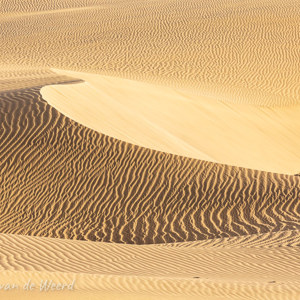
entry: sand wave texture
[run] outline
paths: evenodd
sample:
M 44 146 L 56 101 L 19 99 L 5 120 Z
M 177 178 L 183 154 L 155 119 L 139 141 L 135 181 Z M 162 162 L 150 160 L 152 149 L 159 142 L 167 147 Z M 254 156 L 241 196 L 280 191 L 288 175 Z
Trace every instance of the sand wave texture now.
M 17 1 L 3 0 L 0 7 L 1 38 L 5 41 L 0 48 L 0 64 L 15 64 L 40 67 L 52 67 L 82 71 L 88 71 L 140 80 L 165 83 L 177 87 L 182 86 L 212 97 L 230 102 L 263 105 L 281 106 L 299 103 L 300 83 L 299 67 L 300 55 L 298 46 L 300 42 L 299 23 L 300 4 L 298 0 L 248 0 L 244 1 L 190 0 L 139 1 L 131 0 L 42 1 Z
M 259 299 L 297 299 L 299 293 L 300 257 L 299 253 L 300 239 L 299 231 L 284 231 L 243 237 L 216 239 L 200 242 L 191 242 L 162 245 L 147 245 L 143 246 L 88 242 L 0 234 L 1 271 L 0 282 L 7 282 L 11 280 L 21 286 L 29 279 L 38 286 L 41 281 L 47 279 L 56 282 L 71 282 L 75 280 L 75 290 L 73 294 L 67 291 L 59 293 L 55 292 L 56 297 L 63 296 L 67 299 L 93 299 L 97 296 L 106 299 L 115 299 L 123 293 L 122 299 L 156 299 L 169 299 L 173 297 L 180 299 Z M 51 292 L 43 295 L 43 299 L 51 299 Z M 31 297 L 41 296 L 41 294 L 30 292 Z
M 300 105 L 293 105 L 281 107 L 264 107 L 252 105 L 229 103 L 216 99 L 192 94 L 185 90 L 118 78 L 85 73 L 57 70 L 53 70 L 60 75 L 82 79 L 84 82 L 79 84 L 46 86 L 41 91 L 43 98 L 52 106 L 70 118 L 88 127 L 115 138 L 141 146 L 152 149 L 203 160 L 211 161 L 248 168 L 292 175 L 296 174 L 300 168 L 300 141 L 299 137 L 300 127 Z
M 298 166 L 299 146 L 297 112 L 300 99 L 299 45 L 300 41 L 299 19 L 300 5 L 299 0 L 186 0 L 69 0 L 63 1 L 27 0 L 2 0 L 0 7 L 0 284 L 7 282 L 25 283 L 30 277 L 35 283 L 45 278 L 67 283 L 76 278 L 76 291 L 49 293 L 15 291 L 5 292 L 0 290 L 0 299 L 67 299 L 182 300 L 202 299 L 209 300 L 299 300 L 299 281 L 300 179 Z M 198 156 L 174 151 L 169 148 L 154 148 L 155 140 L 145 144 L 95 128 L 69 115 L 70 110 L 62 112 L 47 103 L 41 94 L 41 87 L 50 84 L 77 84 L 65 88 L 73 90 L 88 85 L 79 78 L 53 72 L 49 68 L 86 72 L 131 80 L 140 87 L 152 83 L 156 89 L 174 89 L 193 99 L 209 98 L 211 107 L 232 111 L 244 105 L 255 115 L 260 116 L 264 128 L 269 128 L 273 145 L 264 156 L 286 153 L 283 158 L 289 160 L 289 175 L 284 173 L 281 159 L 264 168 L 275 172 L 260 171 L 250 168 L 230 166 L 231 160 L 220 160 L 210 149 L 198 150 Z M 228 162 L 223 164 L 206 160 Z M 118 87 L 111 82 L 115 92 Z M 196 107 L 204 103 L 199 100 Z
M 0 209 L 0 229 L 2 233 L 11 233 L 85 240 L 141 244 L 190 241 L 212 238 L 252 234 L 283 230 L 299 229 L 300 201 L 300 177 L 252 170 L 192 159 L 152 150 L 120 141 L 92 130 L 69 119 L 47 104 L 41 97 L 38 87 L 0 93 L 1 132 L 0 159 Z

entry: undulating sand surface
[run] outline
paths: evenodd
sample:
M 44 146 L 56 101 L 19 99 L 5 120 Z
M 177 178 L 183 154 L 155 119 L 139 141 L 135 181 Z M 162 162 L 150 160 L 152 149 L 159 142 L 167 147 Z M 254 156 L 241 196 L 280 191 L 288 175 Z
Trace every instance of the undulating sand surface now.
M 0 48 L 0 64 L 13 64 L 48 67 L 93 72 L 134 79 L 166 83 L 170 85 L 189 87 L 199 93 L 236 103 L 253 103 L 261 105 L 285 105 L 299 103 L 300 83 L 299 65 L 300 57 L 299 45 L 300 41 L 299 20 L 300 2 L 296 0 L 186 0 L 147 0 L 143 1 L 131 0 L 83 0 L 51 1 L 39 0 L 21 1 L 2 0 L 0 8 L 3 14 L 0 18 L 1 36 L 4 40 Z
M 3 273 L 0 279 L 5 282 L 9 282 L 12 277 L 19 282 L 19 289 L 13 292 L 19 292 L 30 277 L 32 283 L 36 284 L 35 292 L 39 295 L 46 292 L 39 292 L 41 281 L 52 280 L 57 283 L 71 283 L 75 280 L 74 287 L 83 295 L 92 296 L 98 293 L 117 295 L 125 292 L 131 294 L 132 299 L 143 299 L 147 296 L 151 299 L 168 299 L 180 296 L 184 299 L 298 299 L 300 288 L 300 257 L 299 253 L 300 239 L 299 231 L 286 231 L 243 237 L 219 239 L 199 242 L 189 242 L 176 244 L 148 245 L 142 246 L 75 241 L 1 234 L 0 238 L 1 262 L 0 269 Z M 76 292 L 66 290 L 65 297 L 69 298 L 76 297 Z
M 300 300 L 300 170 L 300 2 L 296 0 L 144 0 L 94 0 L 38 1 L 2 0 L 0 7 L 0 299 L 129 299 L 152 300 L 160 299 L 247 300 Z M 44 292 L 38 291 L 41 280 L 50 280 L 71 285 L 74 279 L 74 290 Z M 23 291 L 23 285 L 30 279 L 37 287 L 31 291 Z M 4 291 L 8 283 L 18 285 L 18 289 Z
M 1 173 L 0 232 L 100 241 L 143 244 L 188 241 L 226 236 L 232 236 L 282 230 L 299 229 L 300 203 L 300 176 L 271 173 L 235 167 L 178 156 L 133 145 L 96 132 L 64 116 L 42 99 L 39 87 L 3 92 L 1 95 L 1 105 L 0 109 L 2 124 L 0 152 L 1 156 L 0 167 Z
M 46 86 L 40 92 L 46 101 L 65 115 L 88 127 L 115 138 L 152 149 L 194 158 L 267 171 L 294 175 L 299 172 L 300 164 L 300 104 L 280 107 L 273 107 L 231 103 L 207 97 L 191 94 L 184 90 L 141 82 L 112 77 L 90 74 L 55 70 L 58 74 L 85 80 L 81 84 Z
M 0 92 L 3 92 L 13 90 L 17 90 L 22 88 L 26 88 L 36 86 L 41 86 L 47 84 L 51 84 L 67 82 L 69 83 L 76 82 L 80 84 L 81 80 L 62 75 L 58 75 L 58 74 L 48 69 L 40 69 L 16 66 L 0 66 Z
M 182 299 L 189 299 L 193 296 L 208 299 L 297 299 L 299 293 L 297 279 L 299 253 L 300 177 L 241 168 L 183 157 L 136 146 L 99 133 L 66 117 L 42 99 L 39 86 L 17 90 L 5 91 L 0 94 L 2 127 L 1 136 L 1 197 L 0 232 L 14 235 L 1 235 L 7 246 L 1 249 L 3 269 L 2 278 L 22 282 L 27 278 L 33 278 L 37 282 L 46 277 L 60 282 L 64 280 L 69 282 L 75 276 L 78 283 L 75 293 L 61 292 L 63 298 L 96 299 L 103 295 L 109 299 L 116 299 L 121 296 L 125 299 L 168 299 L 172 295 Z M 38 292 L 30 292 L 31 297 L 55 297 Z M 10 291 L 12 296 L 21 297 L 25 291 Z M 93 256 L 93 250 L 79 250 L 83 247 L 96 247 L 98 252 Z M 216 254 L 211 248 L 230 247 Z M 120 243 L 125 245 L 95 243 L 95 241 Z M 174 247 L 163 243 L 185 242 Z M 253 245 L 266 250 L 249 250 Z M 53 240 L 49 237 L 67 239 L 71 241 Z M 85 261 L 89 256 L 94 257 L 91 263 Z M 75 263 L 76 259 L 82 261 L 81 267 Z M 239 244 L 237 252 L 230 248 Z M 129 245 L 125 244 L 160 244 L 156 245 Z M 21 258 L 13 264 L 12 257 Z M 7 250 L 12 255 L 5 259 Z M 26 253 L 31 253 L 35 257 L 31 259 Z M 274 260 L 282 262 L 279 267 Z M 19 235 L 45 237 L 23 237 Z M 87 240 L 91 242 L 81 242 L 75 240 Z M 291 271 L 291 266 L 295 266 L 295 272 Z M 118 260 L 115 264 L 112 255 Z

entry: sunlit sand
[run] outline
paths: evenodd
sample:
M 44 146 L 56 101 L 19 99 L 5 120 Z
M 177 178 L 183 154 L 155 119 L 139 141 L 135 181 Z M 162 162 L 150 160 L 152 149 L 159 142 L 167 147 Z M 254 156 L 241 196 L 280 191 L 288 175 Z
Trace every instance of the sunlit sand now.
M 279 173 L 294 174 L 298 173 L 300 164 L 300 141 L 299 137 L 300 127 L 300 105 L 294 105 L 279 107 L 273 107 L 231 103 L 208 97 L 196 95 L 183 90 L 113 77 L 67 71 L 53 70 L 59 74 L 82 79 L 84 83 L 65 85 L 45 86 L 41 91 L 43 98 L 51 105 L 68 117 L 97 131 L 124 141 L 148 148 L 184 156 L 238 166 Z

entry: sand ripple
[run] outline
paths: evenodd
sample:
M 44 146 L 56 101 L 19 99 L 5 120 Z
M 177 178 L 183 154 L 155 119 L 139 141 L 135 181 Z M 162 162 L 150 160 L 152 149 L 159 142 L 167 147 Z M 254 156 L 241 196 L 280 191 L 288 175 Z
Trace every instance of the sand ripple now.
M 300 203 L 300 177 L 263 172 L 196 160 L 138 147 L 95 132 L 69 119 L 50 106 L 42 98 L 37 87 L 1 93 L 0 110 L 1 115 L 0 148 L 0 198 L 0 232 L 84 240 L 139 244 L 191 241 L 220 237 L 225 237 L 299 229 Z
M 300 83 L 299 65 L 300 57 L 299 45 L 300 41 L 299 20 L 300 5 L 298 0 L 248 0 L 244 1 L 180 0 L 147 1 L 121 0 L 31 1 L 3 0 L 0 9 L 1 38 L 5 41 L 0 48 L 0 63 L 61 68 L 82 71 L 89 71 L 141 80 L 161 82 L 175 86 L 188 87 L 201 94 L 236 103 L 248 103 L 260 105 L 285 105 L 299 103 Z
M 153 299 L 166 299 L 176 296 L 180 299 L 198 299 L 202 297 L 206 299 L 283 299 L 296 300 L 299 294 L 300 258 L 299 252 L 300 240 L 299 231 L 287 231 L 268 234 L 254 235 L 247 238 L 242 237 L 212 240 L 208 242 L 191 242 L 162 245 L 129 245 L 106 243 L 100 243 L 0 234 L 0 282 L 7 282 L 11 277 L 14 282 L 27 282 L 29 278 L 36 283 L 46 279 L 62 282 L 71 282 L 76 279 L 75 294 L 63 293 L 65 299 L 76 297 L 80 299 L 93 299 L 97 295 L 103 297 L 109 292 L 109 299 L 116 299 L 119 292 L 124 294 L 118 296 L 124 299 Z M 39 294 L 44 300 L 51 295 Z M 55 293 L 56 298 L 61 295 Z M 294 243 L 289 243 L 292 238 Z M 267 246 L 263 245 L 267 240 Z M 22 297 L 27 296 L 23 292 Z M 34 297 L 33 291 L 30 295 Z

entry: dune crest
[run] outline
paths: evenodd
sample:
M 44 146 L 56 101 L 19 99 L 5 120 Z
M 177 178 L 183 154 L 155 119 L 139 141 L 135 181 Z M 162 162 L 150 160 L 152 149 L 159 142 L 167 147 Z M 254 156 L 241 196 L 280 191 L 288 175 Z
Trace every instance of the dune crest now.
M 0 0 L 0 299 L 11 300 L 243 300 L 300 300 L 300 94 L 300 0 Z M 29 279 L 36 284 L 46 280 L 69 285 L 75 282 L 75 290 L 43 292 L 38 290 L 24 291 L 22 287 Z M 21 289 L 4 291 L 10 283 L 20 285 Z
M 219 164 L 170 154 L 136 146 L 110 137 L 88 128 L 66 117 L 42 99 L 39 87 L 1 92 L 0 112 L 3 130 L 1 131 L 0 190 L 0 232 L 84 240 L 139 244 L 164 243 L 201 240 L 211 238 L 244 235 L 274 231 L 299 229 L 300 180 L 298 176 L 271 173 Z
M 280 107 L 263 107 L 251 105 L 228 103 L 220 100 L 192 94 L 188 91 L 119 78 L 70 71 L 54 70 L 58 74 L 81 79 L 86 82 L 73 85 L 59 85 L 42 87 L 41 92 L 44 99 L 59 111 L 70 118 L 86 126 L 109 136 L 134 144 L 156 150 L 203 160 L 213 161 L 226 164 L 260 170 L 293 175 L 299 170 L 300 162 L 300 141 L 298 137 L 300 130 L 300 105 L 295 105 Z

